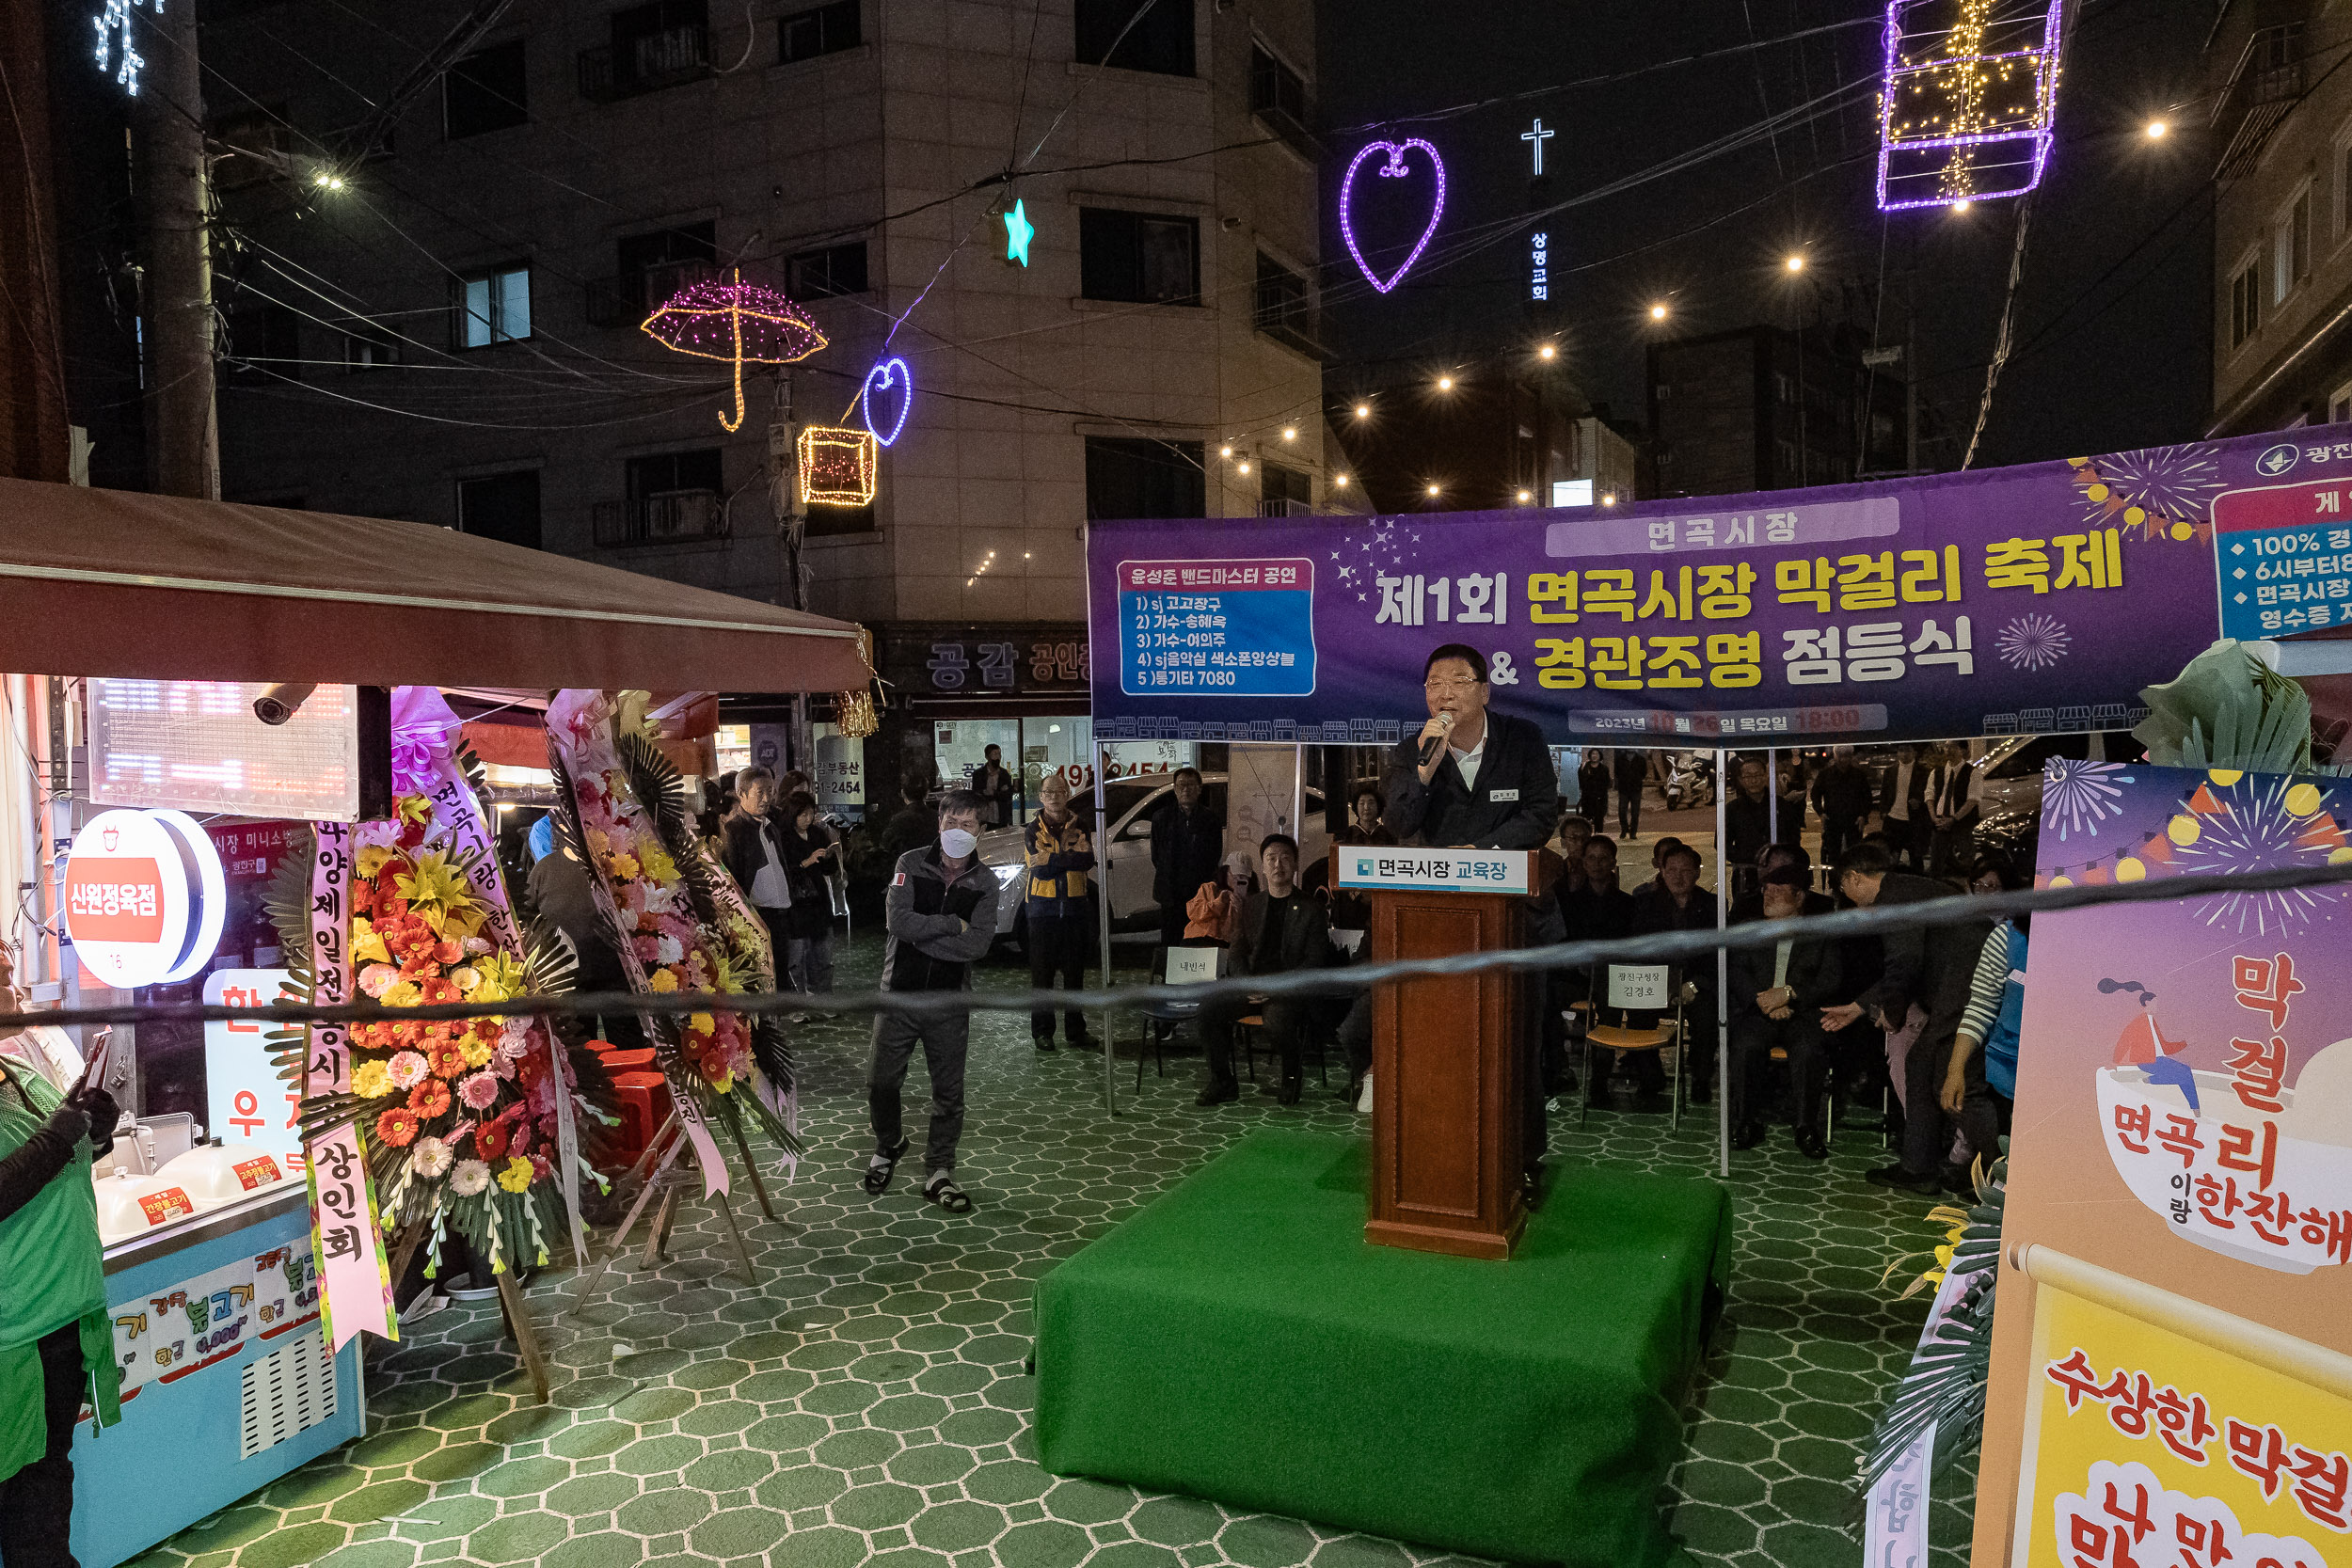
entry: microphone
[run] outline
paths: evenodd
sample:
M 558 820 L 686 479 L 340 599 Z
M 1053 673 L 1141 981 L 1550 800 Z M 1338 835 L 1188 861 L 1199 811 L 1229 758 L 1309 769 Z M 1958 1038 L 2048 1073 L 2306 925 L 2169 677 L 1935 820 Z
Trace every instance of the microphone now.
M 1455 723 L 1454 716 L 1449 711 L 1442 711 L 1435 716 L 1442 727 L 1439 734 L 1426 738 L 1421 749 L 1418 761 L 1420 766 L 1426 767 L 1438 758 L 1445 739 Z

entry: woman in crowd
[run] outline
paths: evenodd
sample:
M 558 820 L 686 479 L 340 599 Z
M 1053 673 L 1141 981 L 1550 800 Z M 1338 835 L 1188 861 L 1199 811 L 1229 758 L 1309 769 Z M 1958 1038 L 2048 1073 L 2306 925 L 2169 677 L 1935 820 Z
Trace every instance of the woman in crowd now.
M 785 804 L 785 840 L 791 903 L 787 914 L 787 949 L 782 958 L 791 989 L 810 994 L 831 992 L 834 982 L 832 947 L 833 906 L 830 876 L 838 866 L 839 841 L 818 819 L 817 804 L 809 794 L 802 791 L 787 798 Z

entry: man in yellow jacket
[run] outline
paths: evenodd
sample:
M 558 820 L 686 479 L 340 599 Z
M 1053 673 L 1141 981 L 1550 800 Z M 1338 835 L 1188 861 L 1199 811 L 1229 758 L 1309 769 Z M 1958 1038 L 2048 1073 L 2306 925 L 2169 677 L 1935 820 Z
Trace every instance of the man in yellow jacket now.
M 119 1421 L 119 1370 L 115 1362 L 90 1168 L 93 1152 L 110 1148 L 119 1110 L 103 1088 L 86 1083 L 62 1095 L 27 1067 L 0 1056 L 0 1561 L 8 1568 L 74 1568 L 68 1539 L 73 1495 L 71 1452 L 79 1411 L 87 1399 L 103 1426 Z M 0 952 L 0 1010 L 18 1010 L 12 967 Z
M 1051 990 L 1058 974 L 1065 990 L 1083 990 L 1089 955 L 1091 905 L 1089 873 L 1096 863 L 1090 831 L 1072 812 L 1070 785 L 1061 775 L 1048 775 L 1039 790 L 1041 812 L 1025 832 L 1026 876 L 1024 915 L 1033 990 Z M 1054 1012 L 1047 1010 L 1031 1014 L 1033 1042 L 1039 1051 L 1054 1050 Z M 1065 1015 L 1067 1042 L 1074 1049 L 1091 1048 L 1085 1013 L 1073 1009 Z

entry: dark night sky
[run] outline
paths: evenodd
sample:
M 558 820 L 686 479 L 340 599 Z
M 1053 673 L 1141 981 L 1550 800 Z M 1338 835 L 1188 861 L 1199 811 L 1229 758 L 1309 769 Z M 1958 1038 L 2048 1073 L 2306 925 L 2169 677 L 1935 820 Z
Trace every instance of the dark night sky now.
M 1423 135 L 1446 156 L 1449 184 L 1444 219 L 1419 268 L 1386 297 L 1362 286 L 1332 219 L 1327 222 L 1327 333 L 1340 355 L 1331 391 L 1453 365 L 1494 365 L 1538 336 L 1527 310 L 1525 231 L 1501 229 L 1528 204 L 1529 147 L 1518 138 L 1535 114 L 1559 134 L 1546 145 L 1551 201 L 1565 202 L 1676 158 L 1844 87 L 1844 106 L 1749 146 L 1551 216 L 1552 304 L 1572 375 L 1619 418 L 1642 419 L 1648 304 L 1669 297 L 1679 332 L 1844 318 L 1868 328 L 1883 265 L 1886 292 L 1879 341 L 1900 341 L 1915 263 L 1923 400 L 1956 441 L 1922 462 L 1954 467 L 1976 414 L 2010 263 L 2016 202 L 1879 215 L 1874 199 L 1878 0 L 1630 0 L 1570 6 L 1555 0 L 1493 0 L 1445 8 L 1419 0 L 1353 0 L 1322 8 L 1321 119 L 1327 127 L 1389 126 L 1330 133 L 1326 213 L 1336 213 L 1338 173 L 1375 135 Z M 2109 451 L 2201 436 L 2209 400 L 2210 236 L 2200 55 L 2211 0 L 2095 0 L 2081 13 L 2059 89 L 2058 137 L 2032 217 L 2014 341 L 1977 467 Z M 1508 94 L 1559 88 L 1437 119 L 1397 120 Z M 1664 62 L 1749 41 L 1765 43 L 1693 65 Z M 1811 261 L 1793 286 L 1779 263 L 1795 247 Z M 2152 143 L 2140 126 L 2163 112 L 2176 131 Z M 1662 66 L 1624 80 L 1561 88 L 1560 83 Z

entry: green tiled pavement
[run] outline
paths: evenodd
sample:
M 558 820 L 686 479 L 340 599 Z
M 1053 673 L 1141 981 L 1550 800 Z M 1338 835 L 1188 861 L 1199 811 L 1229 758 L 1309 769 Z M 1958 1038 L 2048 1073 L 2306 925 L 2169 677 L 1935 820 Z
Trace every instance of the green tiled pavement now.
M 865 1196 L 864 1028 L 850 1021 L 815 1023 L 799 1032 L 809 1157 L 767 1224 L 744 1193 L 736 1205 L 761 1277 L 755 1289 L 732 1274 L 715 1212 L 688 1204 L 662 1269 L 617 1265 L 585 1315 L 558 1317 L 575 1282 L 569 1268 L 542 1273 L 528 1292 L 555 1376 L 551 1404 L 535 1406 L 491 1305 L 449 1309 L 371 1360 L 367 1435 L 148 1553 L 140 1568 L 407 1568 L 434 1562 L 579 1568 L 698 1563 L 782 1568 L 1363 1568 L 1454 1560 L 1428 1548 L 1042 1472 L 1028 1435 L 1030 1296 L 1037 1276 L 1250 1130 L 1269 1122 L 1340 1131 L 1361 1124 L 1311 1076 L 1305 1103 L 1286 1110 L 1261 1093 L 1209 1112 L 1194 1108 L 1199 1058 L 1185 1051 L 1130 1104 L 1133 1064 L 1122 1063 L 1120 1118 L 1103 1117 L 1099 1055 L 1033 1051 L 1024 1017 L 982 1013 L 976 1023 L 960 1175 L 977 1209 L 961 1219 L 931 1210 L 912 1191 L 919 1158 L 882 1201 Z M 1877 1281 L 1887 1258 L 1920 1245 L 1926 1201 L 1868 1187 L 1858 1174 L 1881 1156 L 1875 1134 L 1843 1133 L 1825 1170 L 1797 1157 L 1779 1129 L 1771 1144 L 1735 1163 L 1738 1238 L 1730 1303 L 1702 1380 L 1688 1402 L 1689 1451 L 1660 1503 L 1699 1560 L 1745 1568 L 1851 1568 L 1861 1553 L 1847 1486 L 1861 1440 L 1916 1338 L 1925 1298 L 1896 1304 Z M 1570 1114 L 1554 1132 L 1555 1158 L 1682 1173 L 1711 1168 L 1712 1121 L 1597 1112 L 1580 1134 Z M 1965 1475 L 1946 1485 L 1933 1520 L 1943 1568 L 1965 1560 Z M 880 954 L 865 940 L 843 955 L 841 985 L 871 984 Z M 909 1093 L 910 1126 L 920 1142 L 920 1066 Z M 982 983 L 1014 988 L 1025 976 L 995 968 Z

